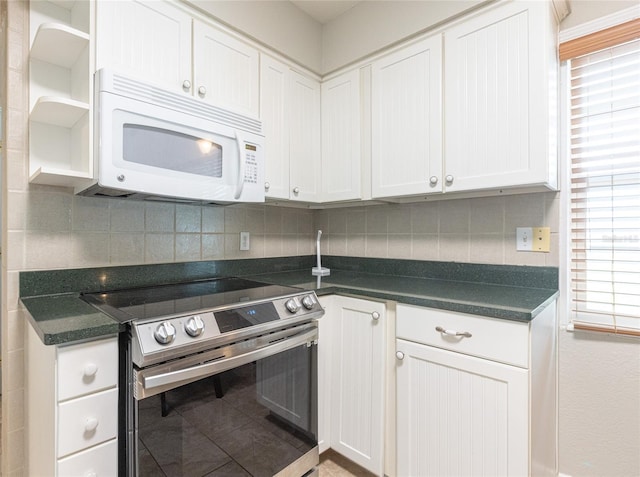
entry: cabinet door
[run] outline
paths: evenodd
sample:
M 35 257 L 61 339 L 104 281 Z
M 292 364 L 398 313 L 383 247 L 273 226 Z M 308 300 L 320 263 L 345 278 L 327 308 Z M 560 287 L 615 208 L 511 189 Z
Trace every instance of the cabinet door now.
M 235 111 L 257 117 L 259 113 L 259 55 L 256 49 L 217 29 L 198 20 L 194 20 L 193 30 L 194 66 L 194 96 L 213 104 L 231 109 Z
M 319 201 L 320 187 L 321 136 L 320 125 L 320 85 L 318 81 L 291 70 L 289 92 L 289 110 L 290 132 L 289 146 L 290 156 L 290 199 L 295 200 L 313 202 Z
M 96 2 L 97 15 L 96 38 L 96 69 L 107 68 L 145 80 L 173 91 L 191 94 L 191 88 L 183 88 L 185 81 L 191 82 L 191 16 L 174 4 L 164 1 L 123 0 Z
M 334 296 L 334 306 L 332 351 L 333 357 L 332 373 L 331 448 L 377 475 L 383 475 L 384 409 L 384 354 L 385 332 L 385 307 L 383 303 L 373 302 L 348 297 Z
M 402 340 L 397 340 L 397 351 L 405 356 L 397 361 L 397 475 L 426 477 L 498 475 L 505 476 L 525 476 L 529 474 L 528 453 L 529 443 L 528 420 L 528 370 Z
M 442 41 L 439 35 L 421 41 L 389 55 L 375 62 L 372 67 L 372 197 L 377 198 L 441 192 L 442 150 L 442 103 L 441 99 Z
M 322 102 L 321 110 L 322 118 L 322 202 L 356 199 L 361 199 L 360 113 L 360 70 L 353 70 L 323 83 L 321 92 Z
M 548 106 L 555 96 L 555 91 L 549 89 L 550 78 L 557 76 L 550 69 L 555 44 L 549 42 L 549 5 L 545 2 L 516 2 L 507 3 L 464 21 L 445 32 L 445 175 L 452 180 L 445 184 L 447 191 L 456 191 L 540 184 L 549 182 L 549 157 L 550 115 L 555 115 Z
M 262 54 L 260 58 L 260 116 L 263 126 L 266 144 L 265 149 L 265 195 L 270 198 L 289 199 L 289 123 L 287 111 L 287 98 L 289 86 L 289 70 L 288 66 L 268 56 Z

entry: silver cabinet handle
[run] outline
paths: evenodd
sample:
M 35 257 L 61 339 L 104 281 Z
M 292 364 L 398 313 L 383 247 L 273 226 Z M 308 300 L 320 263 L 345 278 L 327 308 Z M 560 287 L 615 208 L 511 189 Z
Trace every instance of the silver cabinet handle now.
M 293 189 L 293 193 L 297 195 L 300 191 L 300 188 L 298 187 L 294 187 Z
M 454 181 L 454 177 L 451 175 L 447 175 L 445 178 L 446 182 L 450 184 Z
M 269 182 L 265 182 L 265 185 L 264 186 L 266 191 L 268 191 L 270 188 L 270 184 Z
M 182 84 L 182 86 L 185 91 L 189 91 L 191 88 L 191 82 L 188 80 L 184 80 Z
M 198 89 L 198 94 L 203 97 L 205 96 L 207 91 L 205 87 L 204 86 L 200 86 Z
M 380 316 L 381 315 L 377 312 L 375 311 L 371 314 L 374 321 L 375 320 L 379 320 Z
M 431 176 L 429 180 L 430 184 L 432 185 L 436 185 L 438 182 L 438 177 L 436 176 Z
M 405 354 L 401 351 L 397 351 L 396 354 L 396 358 L 399 360 L 403 360 L 405 356 Z
M 435 330 L 441 333 L 449 336 L 460 337 L 464 337 L 468 338 L 472 337 L 472 334 L 468 332 L 458 332 L 454 330 L 447 330 L 440 326 L 436 326 Z

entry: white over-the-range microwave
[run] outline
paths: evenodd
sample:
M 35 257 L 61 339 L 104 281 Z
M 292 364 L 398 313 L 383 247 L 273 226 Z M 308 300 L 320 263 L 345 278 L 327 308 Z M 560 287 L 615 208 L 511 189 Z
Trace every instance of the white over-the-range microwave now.
M 264 139 L 261 120 L 228 110 L 103 69 L 97 72 L 95 77 L 94 128 L 94 164 L 95 182 L 78 194 L 82 195 L 224 204 L 243 202 L 264 202 Z

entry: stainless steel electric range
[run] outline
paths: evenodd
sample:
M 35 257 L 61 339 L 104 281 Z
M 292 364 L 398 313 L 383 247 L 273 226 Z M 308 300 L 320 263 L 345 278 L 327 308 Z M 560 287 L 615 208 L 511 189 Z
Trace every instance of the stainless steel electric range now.
M 121 379 L 120 474 L 130 476 L 237 476 L 311 475 L 317 471 L 317 320 L 324 312 L 314 292 L 256 282 L 239 278 L 215 279 L 83 295 L 83 299 L 126 325 L 127 331 L 121 340 Z

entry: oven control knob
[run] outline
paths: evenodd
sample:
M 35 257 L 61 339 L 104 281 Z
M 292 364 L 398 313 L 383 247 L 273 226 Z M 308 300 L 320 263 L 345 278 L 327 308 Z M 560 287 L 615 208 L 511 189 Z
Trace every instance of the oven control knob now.
M 294 313 L 296 313 L 300 308 L 300 306 L 295 299 L 294 300 L 293 298 L 286 301 L 285 306 L 289 312 Z
M 199 315 L 195 315 L 197 316 L 190 317 L 185 324 L 184 327 L 187 334 L 192 337 L 196 337 L 200 336 L 203 332 L 205 326 L 203 321 Z
M 163 322 L 157 327 L 154 333 L 154 336 L 157 342 L 161 344 L 169 344 L 174 340 L 176 333 L 175 327 L 169 322 Z
M 307 310 L 311 310 L 312 309 L 314 305 L 314 301 L 311 295 L 306 295 L 302 300 L 302 304 Z

